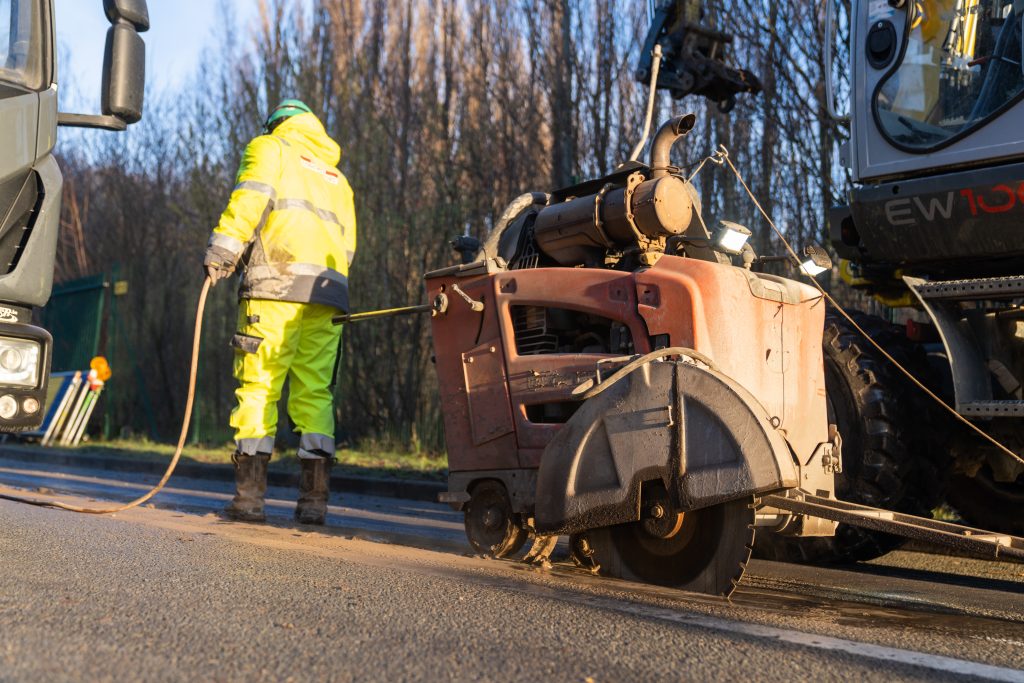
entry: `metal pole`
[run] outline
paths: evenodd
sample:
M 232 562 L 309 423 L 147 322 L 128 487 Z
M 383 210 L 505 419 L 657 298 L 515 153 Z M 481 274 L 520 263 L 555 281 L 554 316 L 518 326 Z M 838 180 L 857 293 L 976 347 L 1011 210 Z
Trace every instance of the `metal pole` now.
M 84 380 L 76 402 L 60 435 L 60 445 L 67 445 L 71 434 L 80 414 L 85 401 L 90 391 L 88 380 Z
M 101 394 L 103 390 L 102 384 L 93 394 L 81 420 L 79 425 L 75 432 L 71 441 L 71 445 L 75 446 L 79 445 L 92 414 L 98 403 Z
M 422 305 L 397 308 L 335 316 L 331 321 L 336 325 L 354 322 L 422 313 L 428 313 L 434 311 L 434 306 L 430 304 L 424 304 Z
M 44 446 L 49 445 L 65 418 L 67 413 L 67 408 L 75 394 L 81 378 L 81 371 L 75 373 L 61 395 L 57 408 L 53 415 L 42 439 L 40 443 Z

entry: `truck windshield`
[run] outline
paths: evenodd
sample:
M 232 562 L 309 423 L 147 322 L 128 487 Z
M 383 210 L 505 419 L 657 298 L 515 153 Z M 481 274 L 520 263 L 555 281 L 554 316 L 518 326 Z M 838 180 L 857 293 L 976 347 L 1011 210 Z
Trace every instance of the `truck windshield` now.
M 40 85 L 43 64 L 44 46 L 40 8 L 41 0 L 0 0 L 0 81 L 13 83 L 37 89 Z
M 909 33 L 902 61 L 881 83 L 875 95 L 875 106 L 881 129 L 897 146 L 926 153 L 980 126 L 1018 100 L 1024 90 L 1024 71 L 1022 65 L 1022 28 L 1024 24 L 1024 0 L 912 0 L 909 4 Z

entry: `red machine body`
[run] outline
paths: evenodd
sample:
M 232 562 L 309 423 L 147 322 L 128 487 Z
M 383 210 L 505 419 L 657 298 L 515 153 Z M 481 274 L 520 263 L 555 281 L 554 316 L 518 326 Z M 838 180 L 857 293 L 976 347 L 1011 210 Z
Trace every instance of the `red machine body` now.
M 427 275 L 430 298 L 444 294 L 450 302 L 446 312 L 433 318 L 433 332 L 451 473 L 539 468 L 543 452 L 579 403 L 572 390 L 596 375 L 599 362 L 624 355 L 620 349 L 591 347 L 560 352 L 557 343 L 540 351 L 522 320 L 548 310 L 576 312 L 597 324 L 628 332 L 631 353 L 643 354 L 661 346 L 688 347 L 710 358 L 720 372 L 738 380 L 760 403 L 802 463 L 828 438 L 821 340 L 825 308 L 817 291 L 800 283 L 723 264 L 665 255 L 653 267 L 633 272 L 579 268 L 543 268 L 501 272 L 489 262 L 451 268 Z M 483 304 L 483 310 L 477 313 L 454 289 Z

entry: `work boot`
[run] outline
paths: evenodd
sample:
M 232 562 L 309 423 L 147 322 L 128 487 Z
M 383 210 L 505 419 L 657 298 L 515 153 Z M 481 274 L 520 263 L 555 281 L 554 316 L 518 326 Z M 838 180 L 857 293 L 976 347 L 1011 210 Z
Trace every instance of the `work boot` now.
M 295 519 L 302 524 L 321 525 L 325 523 L 329 490 L 330 469 L 334 459 L 330 457 L 316 457 L 314 458 L 300 458 L 300 472 L 299 495 L 295 512 Z
M 234 521 L 253 522 L 264 522 L 266 518 L 264 511 L 264 499 L 267 483 L 267 466 L 270 459 L 270 454 L 248 455 L 236 452 L 232 457 L 236 478 L 236 493 L 232 501 L 225 509 L 226 516 Z

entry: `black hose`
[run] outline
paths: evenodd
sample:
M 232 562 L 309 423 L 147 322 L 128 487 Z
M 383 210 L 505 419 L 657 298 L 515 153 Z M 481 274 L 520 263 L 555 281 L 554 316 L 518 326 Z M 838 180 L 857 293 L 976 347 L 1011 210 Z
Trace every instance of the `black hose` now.
M 537 205 L 546 206 L 550 198 L 548 194 L 540 192 L 529 192 L 521 195 L 512 201 L 504 210 L 487 237 L 476 259 L 497 258 L 500 239 L 505 229 L 524 211 L 532 206 Z

